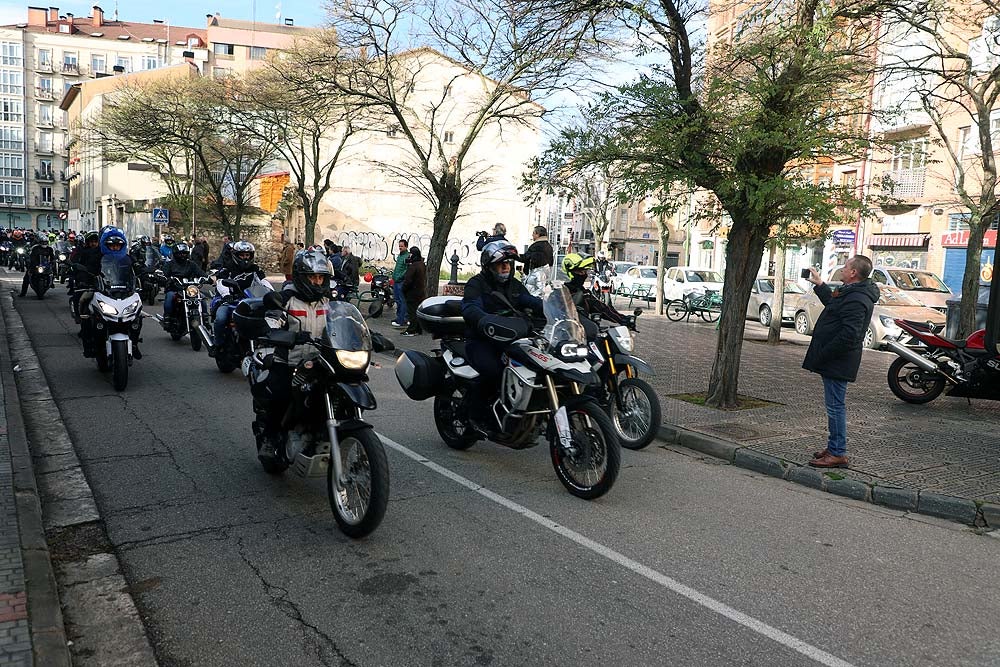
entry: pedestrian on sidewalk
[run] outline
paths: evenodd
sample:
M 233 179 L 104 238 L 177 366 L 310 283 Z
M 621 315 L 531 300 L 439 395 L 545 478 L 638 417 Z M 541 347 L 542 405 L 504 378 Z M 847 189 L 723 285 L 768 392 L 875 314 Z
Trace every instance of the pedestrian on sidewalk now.
M 835 290 L 826 285 L 816 270 L 810 267 L 808 280 L 815 285 L 814 292 L 824 305 L 815 327 L 802 367 L 821 376 L 824 384 L 824 399 L 828 420 L 828 443 L 824 449 L 815 453 L 810 465 L 819 468 L 848 467 L 846 440 L 846 418 L 845 399 L 847 384 L 856 380 L 862 357 L 863 341 L 872 316 L 873 308 L 880 295 L 878 287 L 871 279 L 872 263 L 866 256 L 858 255 L 848 260 L 843 270 L 843 285 Z
M 291 275 L 296 251 L 295 245 L 283 234 L 282 237 L 282 248 L 279 263 L 279 270 L 285 277 L 285 281 L 292 281 Z
M 409 256 L 407 260 L 407 269 L 404 276 L 402 290 L 405 298 L 407 310 L 410 314 L 410 326 L 403 332 L 403 336 L 415 336 L 423 333 L 417 313 L 418 306 L 426 297 L 426 285 L 427 279 L 426 268 L 419 248 L 412 248 L 409 252 Z
M 409 257 L 408 245 L 408 241 L 401 239 L 398 242 L 398 254 L 395 259 L 395 265 L 392 273 L 394 298 L 396 303 L 396 316 L 390 325 L 400 328 L 408 326 L 408 312 L 405 298 L 402 289 L 402 285 L 407 269 L 407 261 Z

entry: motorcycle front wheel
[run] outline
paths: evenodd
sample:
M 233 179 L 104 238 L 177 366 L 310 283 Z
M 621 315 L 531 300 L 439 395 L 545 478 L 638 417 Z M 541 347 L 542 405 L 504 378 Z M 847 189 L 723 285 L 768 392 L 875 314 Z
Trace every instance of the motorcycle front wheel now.
M 887 373 L 887 379 L 890 390 L 900 399 L 911 404 L 923 404 L 932 401 L 942 393 L 946 386 L 946 381 L 941 375 L 929 372 L 918 367 L 900 356 L 890 366 Z
M 189 321 L 189 336 L 191 349 L 196 352 L 200 351 L 202 344 L 202 340 L 198 328 L 201 323 L 200 318 L 196 316 L 192 316 Z
M 339 442 L 341 464 L 345 479 L 342 488 L 335 482 L 333 461 L 328 465 L 327 486 L 331 508 L 339 528 L 344 534 L 352 538 L 360 538 L 369 534 L 379 526 L 385 515 L 389 493 L 389 468 L 382 443 L 371 426 L 347 433 Z
M 441 437 L 449 448 L 459 450 L 466 450 L 476 443 L 478 438 L 468 421 L 467 417 L 461 415 L 466 390 L 457 388 L 448 393 L 435 396 L 433 410 L 435 425 Z
M 128 382 L 128 345 L 127 341 L 113 340 L 111 358 L 113 387 L 117 391 L 122 391 L 126 389 Z
M 618 383 L 618 397 L 612 397 L 609 409 L 610 417 L 622 447 L 632 450 L 638 450 L 647 446 L 657 435 L 661 422 L 661 407 L 654 389 L 644 380 L 637 378 L 625 378 Z
M 550 450 L 553 466 L 561 483 L 574 496 L 588 500 L 597 498 L 608 492 L 616 480 L 620 467 L 620 445 L 610 418 L 595 402 L 583 402 L 568 410 L 568 418 L 572 441 L 572 450 L 563 449 L 556 427 L 552 424 L 549 430 Z

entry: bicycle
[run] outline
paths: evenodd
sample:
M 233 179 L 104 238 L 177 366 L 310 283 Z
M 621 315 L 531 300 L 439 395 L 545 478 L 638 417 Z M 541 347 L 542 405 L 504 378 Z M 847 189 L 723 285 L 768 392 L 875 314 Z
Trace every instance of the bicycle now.
M 706 322 L 716 322 L 721 316 L 722 297 L 717 290 L 706 290 L 704 294 L 692 293 L 686 294 L 683 298 L 669 301 L 666 307 L 666 316 L 672 321 L 690 320 L 691 315 L 697 314 Z

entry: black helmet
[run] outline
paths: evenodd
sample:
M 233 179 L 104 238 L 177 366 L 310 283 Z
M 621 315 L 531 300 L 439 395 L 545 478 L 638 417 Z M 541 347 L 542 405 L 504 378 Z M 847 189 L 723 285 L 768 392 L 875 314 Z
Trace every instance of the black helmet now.
M 144 247 L 151 245 L 151 238 L 147 235 L 141 235 L 138 240 L 141 246 Z
M 322 252 L 314 250 L 308 250 L 297 253 L 294 260 L 292 270 L 292 281 L 296 291 L 301 299 L 310 303 L 317 301 L 327 293 L 330 287 L 330 266 L 326 257 Z M 324 275 L 323 285 L 314 285 L 308 279 L 308 275 Z
M 91 231 L 86 233 L 84 240 L 85 243 L 88 244 L 92 241 L 99 241 L 99 233 L 95 231 Z
M 481 265 L 484 272 L 488 271 L 493 274 L 495 278 L 501 282 L 506 282 L 513 273 L 513 264 L 510 271 L 502 277 L 492 270 L 495 265 L 505 262 L 512 262 L 517 259 L 518 255 L 516 248 L 505 241 L 493 241 L 484 246 L 481 256 Z
M 241 271 L 247 271 L 252 267 L 255 255 L 255 247 L 249 241 L 241 240 L 233 244 L 231 250 L 233 265 L 236 270 Z
M 187 261 L 190 256 L 190 248 L 186 243 L 180 242 L 174 247 L 172 255 L 174 259 L 182 263 Z

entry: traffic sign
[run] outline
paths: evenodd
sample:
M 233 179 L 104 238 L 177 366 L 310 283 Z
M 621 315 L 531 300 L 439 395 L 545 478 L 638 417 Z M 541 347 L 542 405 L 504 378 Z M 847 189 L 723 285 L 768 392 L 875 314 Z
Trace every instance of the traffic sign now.
M 154 208 L 152 215 L 152 222 L 155 224 L 169 224 L 169 209 L 165 208 Z
M 833 230 L 832 238 L 835 245 L 853 245 L 856 239 L 856 234 L 854 230 L 844 229 Z
M 58 219 L 62 221 L 68 220 L 67 219 L 69 214 L 65 211 L 60 211 L 58 214 Z

